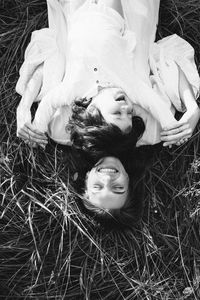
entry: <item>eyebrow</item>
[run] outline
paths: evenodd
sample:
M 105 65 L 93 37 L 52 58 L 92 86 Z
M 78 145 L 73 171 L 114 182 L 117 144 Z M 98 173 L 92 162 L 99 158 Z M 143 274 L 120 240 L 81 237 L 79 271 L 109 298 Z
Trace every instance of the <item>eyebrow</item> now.
M 115 98 L 117 96 L 121 96 L 122 95 L 128 97 L 125 91 L 119 87 L 115 87 L 121 89 L 117 91 L 115 95 Z

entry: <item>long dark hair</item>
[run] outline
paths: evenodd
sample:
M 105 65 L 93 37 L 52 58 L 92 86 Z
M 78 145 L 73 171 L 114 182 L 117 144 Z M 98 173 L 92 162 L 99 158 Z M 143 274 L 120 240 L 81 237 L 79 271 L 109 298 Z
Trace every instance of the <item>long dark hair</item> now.
M 153 151 L 149 147 L 136 148 L 136 144 L 138 140 L 142 135 L 145 129 L 144 121 L 139 117 L 134 116 L 132 119 L 132 128 L 131 132 L 124 134 L 115 124 L 108 124 L 103 117 L 98 109 L 94 107 L 89 111 L 85 110 L 89 103 L 86 99 L 82 99 L 82 101 L 76 101 L 72 108 L 72 117 L 69 124 L 71 128 L 71 139 L 74 150 L 79 152 L 79 156 L 85 163 L 85 169 L 80 171 L 81 182 L 77 179 L 77 189 L 81 195 L 79 205 L 84 212 L 89 215 L 102 224 L 112 226 L 110 224 L 128 226 L 132 226 L 140 220 L 142 215 L 144 192 L 143 183 L 142 179 L 146 170 L 150 165 L 153 157 Z M 86 173 L 91 170 L 94 165 L 102 158 L 107 156 L 112 156 L 117 158 L 120 160 L 129 176 L 129 195 L 125 204 L 122 208 L 113 210 L 108 212 L 101 208 L 95 206 L 90 203 L 84 195 L 85 189 L 85 181 Z

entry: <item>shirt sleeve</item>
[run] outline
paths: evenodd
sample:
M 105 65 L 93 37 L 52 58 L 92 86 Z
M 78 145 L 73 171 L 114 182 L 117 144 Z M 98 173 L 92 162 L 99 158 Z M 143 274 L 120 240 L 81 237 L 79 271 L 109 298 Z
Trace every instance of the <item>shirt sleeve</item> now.
M 135 95 L 134 99 L 134 103 L 142 107 L 143 108 L 153 116 L 160 124 L 162 128 L 164 128 L 177 122 L 171 109 L 171 105 L 169 101 L 160 93 L 156 92 L 152 87 L 148 85 L 139 78 L 135 77 L 134 82 L 134 86 L 132 86 L 132 95 Z
M 125 22 L 127 29 L 133 33 L 135 38 L 134 40 L 132 39 L 133 43 L 134 53 L 133 59 L 134 63 L 134 68 L 140 75 L 144 80 L 149 73 L 149 55 L 150 49 L 155 40 L 155 37 L 157 28 L 160 0 L 154 0 L 150 1 L 144 0 L 123 0 L 122 4 Z M 135 45 L 135 41 L 136 39 L 136 48 Z
M 49 92 L 41 101 L 38 106 L 33 123 L 39 131 L 43 132 L 47 132 L 48 130 L 48 126 L 53 116 L 57 109 L 63 106 L 69 106 L 74 98 L 73 92 L 74 90 L 70 84 L 70 79 L 67 84 L 67 82 L 63 82 Z
M 164 90 L 171 102 L 178 111 L 184 112 L 185 110 L 184 104 L 181 99 L 180 95 L 182 88 L 180 78 L 180 72 L 183 72 L 188 82 L 192 89 L 195 98 L 199 97 L 200 81 L 199 76 L 195 62 L 194 57 L 194 50 L 192 46 L 186 41 L 182 38 L 175 34 L 161 40 L 154 44 L 152 51 L 150 62 L 153 76 L 157 77 L 158 81 L 162 84 Z
M 17 82 L 16 89 L 17 93 L 21 95 L 23 95 L 26 89 L 28 83 L 37 68 L 41 65 L 56 53 L 58 52 L 58 49 L 56 43 L 56 39 L 55 32 L 47 28 L 39 30 L 33 32 L 31 38 L 31 40 L 25 51 L 24 60 L 19 72 L 19 78 Z
M 30 42 L 25 50 L 24 61 L 20 69 L 19 74 L 20 75 L 16 86 L 16 90 L 21 96 L 25 93 L 28 83 L 38 66 L 43 65 L 43 80 L 41 90 L 37 97 L 36 101 L 41 100 L 44 95 L 51 89 L 57 85 L 62 79 L 65 73 L 66 57 L 65 58 L 67 39 L 67 16 L 65 4 L 63 1 L 47 0 L 49 28 L 45 28 L 40 30 L 37 30 L 32 33 Z

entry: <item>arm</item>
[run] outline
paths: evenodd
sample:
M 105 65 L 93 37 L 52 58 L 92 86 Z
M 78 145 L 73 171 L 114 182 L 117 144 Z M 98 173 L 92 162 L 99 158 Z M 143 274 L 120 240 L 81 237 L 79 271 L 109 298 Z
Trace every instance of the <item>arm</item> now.
M 131 93 L 135 95 L 135 97 L 134 102 L 143 108 L 153 116 L 160 124 L 162 128 L 164 128 L 168 126 L 175 126 L 179 123 L 178 122 L 175 118 L 171 110 L 171 107 L 169 103 L 164 99 L 162 94 L 158 92 L 157 92 L 151 87 L 138 78 L 134 78 L 134 86 L 132 86 L 133 92 Z
M 34 129 L 31 123 L 31 111 L 30 111 L 32 104 L 36 99 L 40 91 L 42 84 L 43 77 L 42 75 L 42 71 L 43 65 L 40 65 L 40 66 L 36 68 L 32 76 L 27 83 L 23 94 L 20 103 L 17 108 L 17 136 L 21 138 L 25 141 L 29 141 L 34 147 L 35 143 L 37 143 L 43 147 L 45 147 L 47 140 L 46 136 L 42 133 Z
M 70 84 L 70 80 L 67 82 L 66 80 L 59 84 L 49 92 L 43 98 L 39 104 L 38 109 L 37 109 L 33 123 L 34 127 L 39 131 L 44 133 L 48 131 L 48 125 L 52 119 L 53 115 L 58 108 L 69 105 L 74 98 L 72 91 L 74 89 L 72 89 Z
M 167 127 L 166 128 L 165 130 L 161 132 L 161 139 L 164 143 L 163 146 L 169 146 L 173 144 L 175 144 L 179 145 L 186 141 L 191 137 L 200 117 L 200 111 L 197 104 L 193 91 L 184 73 L 179 68 L 179 91 L 180 97 L 184 104 L 185 104 L 186 110 L 182 117 L 178 122 L 178 126 L 176 127 L 171 126 Z
M 123 11 L 127 28 L 135 34 L 137 43 L 134 52 L 134 56 L 133 60 L 134 64 L 134 67 L 143 79 L 147 79 L 149 72 L 149 55 L 150 49 L 155 39 L 156 32 L 157 28 L 160 0 L 153 0 L 149 1 L 145 0 L 123 0 L 122 3 Z

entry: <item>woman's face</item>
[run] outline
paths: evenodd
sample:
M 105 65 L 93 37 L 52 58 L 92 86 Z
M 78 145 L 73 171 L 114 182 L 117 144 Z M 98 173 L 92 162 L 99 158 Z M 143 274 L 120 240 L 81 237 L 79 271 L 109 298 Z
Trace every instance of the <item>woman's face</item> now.
M 90 104 L 87 109 L 89 110 L 91 106 L 94 106 L 99 109 L 106 122 L 114 124 L 119 127 L 122 131 L 122 132 L 127 133 L 131 131 L 132 127 L 133 105 L 129 98 L 127 96 L 121 88 L 115 87 L 111 87 L 113 88 L 105 88 L 103 89 L 95 96 Z
M 128 197 L 129 177 L 124 168 L 120 160 L 114 157 L 105 157 L 100 160 L 92 169 L 91 171 L 87 173 L 86 184 L 86 194 L 88 197 L 88 201 L 94 205 L 101 208 L 108 209 L 118 209 L 123 207 Z

